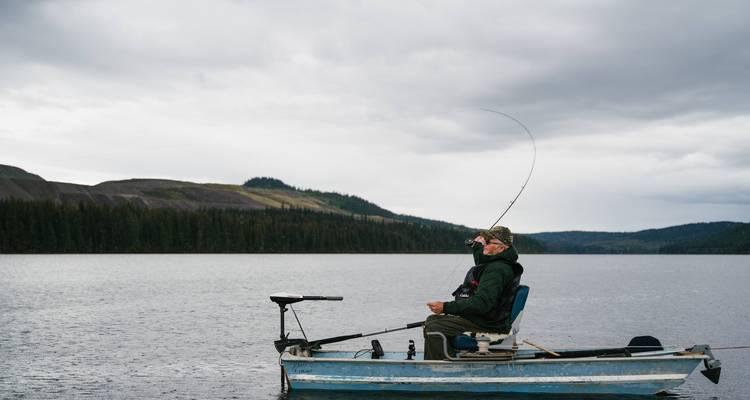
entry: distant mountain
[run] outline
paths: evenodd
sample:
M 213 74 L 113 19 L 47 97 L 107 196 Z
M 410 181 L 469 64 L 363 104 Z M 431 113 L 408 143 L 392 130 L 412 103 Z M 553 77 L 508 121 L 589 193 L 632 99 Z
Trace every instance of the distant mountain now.
M 134 179 L 104 182 L 93 186 L 47 181 L 38 176 L 12 166 L 0 165 L 0 199 L 11 198 L 33 201 L 51 201 L 58 204 L 77 204 L 82 201 L 111 206 L 126 204 L 133 204 L 149 208 L 168 208 L 181 210 L 216 209 L 231 209 L 260 210 L 270 208 L 294 208 L 346 215 L 356 214 L 382 217 L 399 220 L 397 215 L 359 197 L 311 190 L 299 190 L 277 179 L 267 177 L 250 179 L 243 185 L 217 184 L 210 183 L 204 184 L 181 181 L 157 179 Z M 423 220 L 422 223 L 447 225 L 462 229 L 469 228 L 440 221 Z
M 273 177 L 258 177 L 249 179 L 242 185 L 191 182 L 157 179 L 134 179 L 105 182 L 92 186 L 46 181 L 42 177 L 12 166 L 0 165 L 0 199 L 15 199 L 36 202 L 48 202 L 61 206 L 76 206 L 83 202 L 111 209 L 124 206 L 133 206 L 149 210 L 169 209 L 184 212 L 197 212 L 207 210 L 235 210 L 251 212 L 270 210 L 305 211 L 294 215 L 302 219 L 309 211 L 379 223 L 384 227 L 380 230 L 371 227 L 374 236 L 389 237 L 389 224 L 402 223 L 431 228 L 424 231 L 430 237 L 450 238 L 457 231 L 457 237 L 470 237 L 477 229 L 447 222 L 394 213 L 358 196 L 310 189 L 299 189 Z M 711 254 L 716 253 L 750 253 L 750 224 L 733 222 L 693 223 L 692 224 L 633 232 L 589 232 L 583 231 L 549 232 L 516 235 L 516 245 L 522 253 L 630 254 L 691 253 Z M 331 223 L 341 229 L 347 224 L 347 219 L 333 219 Z M 402 245 L 389 247 L 389 251 L 412 248 Z M 394 226 L 393 231 L 406 232 Z M 187 215 L 179 214 L 181 218 L 190 219 Z M 427 238 L 413 238 L 413 240 L 430 240 Z M 370 250 L 380 248 L 373 244 Z
M 269 177 L 256 177 L 246 181 L 242 186 L 249 188 L 279 189 L 295 190 L 297 189 L 289 185 L 278 179 Z
M 0 178 L 13 179 L 24 179 L 28 180 L 45 181 L 40 176 L 29 173 L 22 169 L 13 166 L 5 165 L 0 164 Z
M 197 213 L 204 210 L 234 210 L 256 212 L 267 210 L 310 211 L 342 217 L 357 217 L 353 219 L 322 219 L 308 213 L 294 213 L 295 218 L 307 215 L 309 220 L 326 221 L 330 228 L 318 228 L 321 235 L 326 234 L 325 229 L 361 226 L 361 220 L 381 223 L 382 228 L 371 228 L 389 242 L 393 232 L 405 232 L 404 228 L 390 224 L 406 224 L 426 227 L 420 236 L 409 239 L 420 241 L 443 240 L 447 237 L 467 238 L 476 231 L 468 227 L 447 222 L 397 214 L 357 196 L 309 189 L 301 190 L 272 177 L 260 177 L 249 179 L 242 185 L 218 184 L 211 183 L 207 184 L 161 179 L 134 179 L 104 182 L 93 186 L 47 181 L 40 177 L 13 166 L 0 165 L 0 201 L 13 199 L 34 202 L 46 202 L 61 207 L 77 206 L 82 203 L 105 208 L 86 208 L 84 212 L 100 213 L 119 212 L 130 215 L 133 211 L 121 208 L 133 206 L 149 210 L 171 210 Z M 376 242 L 364 247 L 340 247 L 340 249 L 368 249 L 372 251 L 384 248 L 389 251 L 427 249 L 431 247 L 407 245 L 405 239 L 400 239 L 387 248 Z M 535 240 L 518 236 L 518 248 L 525 252 L 539 252 L 543 247 Z M 49 213 L 71 216 L 72 210 L 51 211 L 48 206 L 39 209 Z M 10 213 L 25 207 L 16 203 L 6 205 L 6 211 Z M 144 213 L 143 220 L 158 219 L 160 214 Z M 455 247 L 432 247 L 448 251 L 455 251 Z M 23 248 L 25 252 L 34 250 L 32 246 Z M 184 214 L 178 214 L 180 218 L 191 219 Z M 329 250 L 337 248 L 328 246 L 320 249 Z M 289 220 L 273 214 L 278 220 Z M 457 249 L 462 249 L 459 239 Z M 49 231 L 48 227 L 41 227 L 44 231 Z M 243 214 L 241 218 L 251 218 Z
M 733 222 L 714 222 L 710 223 L 696 223 L 657 229 L 651 229 L 634 232 L 597 232 L 575 231 L 534 233 L 528 236 L 541 242 L 546 253 L 595 254 L 679 254 L 690 253 L 703 254 L 734 253 L 745 254 L 750 253 L 750 224 Z
M 672 243 L 663 247 L 661 251 L 665 253 L 694 254 L 750 254 L 750 224 L 738 224 L 727 227 L 728 229 L 715 233 L 717 234 Z
M 60 204 L 77 204 L 82 201 L 111 206 L 126 204 L 133 204 L 149 208 L 168 208 L 182 210 L 196 210 L 205 208 L 257 210 L 271 208 L 292 208 L 346 215 L 363 215 L 383 219 L 387 222 L 406 222 L 466 230 L 471 228 L 442 221 L 397 214 L 357 196 L 308 189 L 302 190 L 289 185 L 278 179 L 269 177 L 258 177 L 247 180 L 243 185 L 219 184 L 210 183 L 204 184 L 190 182 L 158 179 L 134 179 L 104 182 L 93 186 L 48 181 L 14 166 L 0 165 L 0 199 L 11 198 L 34 201 L 50 201 Z

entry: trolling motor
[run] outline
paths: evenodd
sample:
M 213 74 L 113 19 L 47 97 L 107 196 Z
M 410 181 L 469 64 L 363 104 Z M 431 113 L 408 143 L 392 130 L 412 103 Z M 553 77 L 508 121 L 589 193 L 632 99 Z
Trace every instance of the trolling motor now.
M 275 293 L 270 296 L 270 300 L 278 304 L 280 311 L 280 339 L 273 342 L 278 352 L 282 353 L 284 349 L 290 346 L 307 344 L 308 343 L 306 339 L 288 339 L 288 334 L 285 336 L 285 312 L 288 311 L 287 305 L 307 300 L 326 301 L 342 301 L 344 297 L 338 296 L 306 296 L 297 294 L 283 293 Z
M 274 342 L 274 346 L 279 353 L 283 353 L 287 347 L 297 348 L 303 352 L 307 352 L 312 349 L 320 348 L 320 345 L 340 342 L 352 339 L 377 335 L 392 332 L 420 327 L 424 325 L 424 321 L 412 323 L 396 328 L 391 328 L 379 331 L 367 333 L 359 333 L 339 336 L 316 340 L 308 340 L 295 312 L 295 316 L 305 339 L 289 339 L 287 334 L 285 334 L 285 314 L 288 305 L 307 300 L 338 301 L 344 300 L 342 296 L 307 296 L 298 294 L 282 293 L 275 293 L 270 296 L 271 301 L 275 302 L 279 306 L 280 314 L 280 338 Z M 383 355 L 382 348 L 375 339 L 372 343 L 374 348 L 373 355 L 379 357 Z M 283 391 L 286 381 L 286 375 L 282 364 L 281 371 L 281 386 Z
M 299 319 L 296 318 L 303 335 L 304 339 L 293 338 L 289 339 L 287 334 L 285 334 L 285 314 L 288 305 L 306 300 L 342 301 L 344 297 L 338 296 L 306 296 L 297 294 L 283 293 L 275 293 L 270 296 L 270 300 L 278 304 L 280 311 L 280 338 L 273 343 L 279 353 L 283 353 L 287 347 L 292 347 L 297 346 L 305 350 L 316 349 L 325 344 L 336 343 L 352 339 L 371 336 L 420 327 L 424 325 L 424 321 L 409 323 L 404 326 L 366 333 L 365 332 L 347 335 L 338 336 L 315 340 L 309 340 L 306 336 Z
M 403 330 L 416 328 L 424 325 L 424 321 L 414 322 L 401 327 L 393 328 L 389 328 L 384 330 L 366 333 L 360 333 L 338 336 L 316 340 L 308 340 L 300 325 L 304 339 L 289 339 L 285 333 L 285 316 L 284 314 L 287 310 L 286 306 L 290 304 L 306 300 L 317 300 L 340 301 L 344 298 L 340 296 L 305 296 L 297 294 L 281 293 L 275 293 L 270 296 L 271 300 L 279 305 L 280 311 L 280 339 L 274 341 L 274 346 L 280 354 L 288 347 L 293 346 L 299 346 L 305 349 L 315 349 L 324 344 L 336 343 L 352 339 L 371 336 Z
M 285 314 L 288 305 L 306 300 L 342 301 L 344 297 L 338 296 L 306 296 L 297 294 L 283 293 L 275 293 L 270 296 L 270 300 L 278 304 L 280 311 L 280 339 L 273 342 L 278 352 L 282 353 L 288 346 L 308 344 L 307 339 L 289 339 L 285 333 Z M 286 374 L 282 365 L 281 370 L 281 387 L 283 392 L 285 386 L 286 378 Z

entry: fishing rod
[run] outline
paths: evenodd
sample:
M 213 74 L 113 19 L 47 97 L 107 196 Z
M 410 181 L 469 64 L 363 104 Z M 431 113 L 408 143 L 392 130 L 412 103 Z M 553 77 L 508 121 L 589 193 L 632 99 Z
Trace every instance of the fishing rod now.
M 309 342 L 310 347 L 314 347 L 319 345 L 335 343 L 357 338 L 373 336 L 382 334 L 415 328 L 420 327 L 424 325 L 424 321 L 418 321 L 420 322 L 409 323 L 404 326 L 396 328 L 389 328 L 379 331 L 372 332 L 368 333 L 359 333 L 348 335 L 337 336 L 313 341 Z
M 327 344 L 337 343 L 357 338 L 361 338 L 415 328 L 425 325 L 423 320 L 418 322 L 410 323 L 400 327 L 394 328 L 389 328 L 378 331 L 366 333 L 360 333 L 336 336 L 317 340 L 297 339 L 290 339 L 285 337 L 274 342 L 276 348 L 280 353 L 287 347 L 297 345 L 306 348 L 316 348 L 322 345 Z
M 533 172 L 535 165 L 537 153 L 535 139 L 528 128 L 521 121 L 509 114 L 491 109 L 484 108 L 480 108 L 480 110 L 501 115 L 513 121 L 523 128 L 531 140 L 533 149 L 533 157 L 531 167 L 524 183 L 519 191 L 508 206 L 489 228 L 490 229 L 496 226 L 512 207 L 520 196 L 529 182 Z

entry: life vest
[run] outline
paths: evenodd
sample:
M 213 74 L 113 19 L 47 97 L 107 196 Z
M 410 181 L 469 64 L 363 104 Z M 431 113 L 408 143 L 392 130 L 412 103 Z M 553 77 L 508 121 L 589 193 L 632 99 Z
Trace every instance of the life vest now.
M 489 316 L 492 320 L 497 321 L 502 323 L 510 318 L 512 311 L 513 302 L 516 290 L 520 284 L 520 279 L 523 272 L 523 267 L 518 263 L 509 264 L 504 263 L 512 268 L 514 274 L 514 278 L 510 284 L 506 284 L 502 291 L 497 303 L 490 311 Z M 452 294 L 456 302 L 467 300 L 475 294 L 480 283 L 481 277 L 488 264 L 482 264 L 471 267 L 468 271 L 463 282 Z

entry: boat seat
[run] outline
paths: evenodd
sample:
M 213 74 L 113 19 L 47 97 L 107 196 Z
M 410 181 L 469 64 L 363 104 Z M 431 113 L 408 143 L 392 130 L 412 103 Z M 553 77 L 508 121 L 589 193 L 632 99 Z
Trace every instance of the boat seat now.
M 475 337 L 485 336 L 490 339 L 490 349 L 506 349 L 515 345 L 515 336 L 520 329 L 520 323 L 522 318 L 523 312 L 529 292 L 529 287 L 525 285 L 519 285 L 515 292 L 511 312 L 511 330 L 506 334 L 479 332 L 466 332 L 462 335 L 455 336 L 452 342 L 454 348 L 459 351 L 468 351 L 473 352 L 479 350 Z

